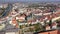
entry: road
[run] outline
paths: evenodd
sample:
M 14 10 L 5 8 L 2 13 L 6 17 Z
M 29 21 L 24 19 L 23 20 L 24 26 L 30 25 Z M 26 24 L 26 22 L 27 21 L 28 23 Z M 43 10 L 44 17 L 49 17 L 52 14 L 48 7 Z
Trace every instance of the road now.
M 11 11 L 13 6 L 10 4 L 7 5 L 9 6 L 5 9 L 0 17 L 1 18 L 7 16 L 7 15 L 10 11 L 10 9 Z

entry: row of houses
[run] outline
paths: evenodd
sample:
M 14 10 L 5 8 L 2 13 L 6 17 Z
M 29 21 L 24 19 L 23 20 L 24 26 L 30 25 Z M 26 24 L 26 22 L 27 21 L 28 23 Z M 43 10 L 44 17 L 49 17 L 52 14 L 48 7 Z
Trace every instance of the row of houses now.
M 38 8 L 20 8 L 14 7 L 17 9 L 12 8 L 12 12 L 10 12 L 8 16 L 4 18 L 7 18 L 5 20 L 9 17 L 13 17 L 9 22 L 9 24 L 15 27 L 16 28 L 20 28 L 18 27 L 23 24 L 23 25 L 27 23 L 28 24 L 34 24 L 39 22 L 44 26 L 45 22 L 45 20 L 48 24 L 51 19 L 52 23 L 51 25 L 54 26 L 51 28 L 57 28 L 57 23 L 54 21 L 60 18 L 60 8 L 56 8 L 55 10 L 50 10 L 53 8 L 50 7 L 46 8 L 48 7 L 43 8 L 45 7 L 41 8 L 42 7 Z M 18 32 L 20 30 L 16 29 L 15 30 L 14 32 L 14 28 L 10 30 L 9 28 L 6 34 L 10 33 L 11 34 L 11 33 L 16 34 L 17 31 Z M 50 26 L 48 25 L 46 25 L 46 30 L 50 30 Z M 17 13 L 18 15 L 16 15 Z M 18 14 L 18 13 L 19 13 L 20 14 Z M 15 16 L 15 17 L 14 18 L 14 16 Z M 2 19 L 1 18 L 1 20 L 2 20 Z M 5 31 L 6 31 L 6 30 L 5 29 Z M 16 32 L 15 32 L 15 31 L 16 31 Z

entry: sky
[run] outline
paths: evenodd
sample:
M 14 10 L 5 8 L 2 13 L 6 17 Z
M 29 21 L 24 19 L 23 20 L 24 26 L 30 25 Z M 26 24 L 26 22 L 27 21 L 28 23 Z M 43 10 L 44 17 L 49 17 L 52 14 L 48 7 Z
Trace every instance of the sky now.
M 9 2 L 36 2 L 37 1 L 42 2 L 43 1 L 47 2 L 50 1 L 48 2 L 52 1 L 56 1 L 54 2 L 59 1 L 60 1 L 60 0 L 0 0 L 0 3 Z

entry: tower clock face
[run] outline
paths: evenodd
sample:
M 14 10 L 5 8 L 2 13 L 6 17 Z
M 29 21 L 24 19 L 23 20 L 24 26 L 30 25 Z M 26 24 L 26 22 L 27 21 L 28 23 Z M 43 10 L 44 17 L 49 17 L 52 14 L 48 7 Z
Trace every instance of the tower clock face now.
M 1 31 L 4 27 L 5 29 L 5 24 L 0 24 L 0 29 Z

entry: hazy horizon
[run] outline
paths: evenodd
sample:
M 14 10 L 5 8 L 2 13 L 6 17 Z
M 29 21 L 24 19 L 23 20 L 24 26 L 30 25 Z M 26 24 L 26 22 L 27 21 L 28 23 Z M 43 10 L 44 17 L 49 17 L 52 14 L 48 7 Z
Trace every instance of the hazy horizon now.
M 51 1 L 55 2 L 60 1 L 60 0 L 0 0 L 0 3 L 12 2 L 53 2 Z

